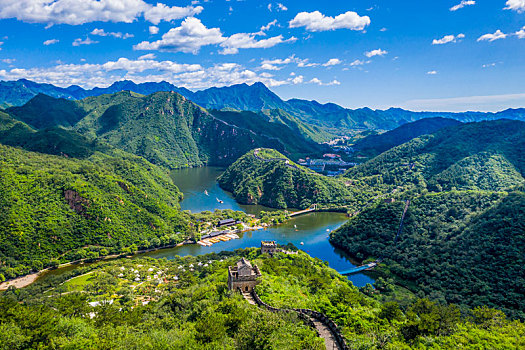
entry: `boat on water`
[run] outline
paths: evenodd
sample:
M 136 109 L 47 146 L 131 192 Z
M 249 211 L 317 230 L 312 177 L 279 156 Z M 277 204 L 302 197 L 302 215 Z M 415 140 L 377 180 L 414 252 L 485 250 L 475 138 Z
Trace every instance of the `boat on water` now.
M 222 204 L 223 202 L 223 201 L 217 198 L 216 197 L 217 202 Z
M 204 194 L 208 196 L 209 194 L 207 190 L 204 190 Z
M 300 242 L 300 245 L 304 245 L 304 242 Z

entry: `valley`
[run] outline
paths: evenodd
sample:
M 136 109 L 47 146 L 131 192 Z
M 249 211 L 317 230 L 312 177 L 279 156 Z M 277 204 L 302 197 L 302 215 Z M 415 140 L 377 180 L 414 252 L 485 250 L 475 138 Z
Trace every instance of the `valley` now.
M 226 268 L 242 257 L 260 265 L 264 273 L 256 289 L 261 301 L 275 308 L 315 309 L 335 322 L 347 344 L 358 347 L 413 347 L 471 341 L 491 347 L 490 333 L 502 344 L 519 347 L 524 336 L 523 275 L 524 226 L 525 122 L 505 119 L 471 122 L 468 116 L 421 118 L 399 111 L 380 127 L 349 122 L 348 111 L 329 105 L 306 106 L 302 101 L 282 101 L 261 83 L 190 93 L 183 90 L 153 91 L 147 96 L 128 90 L 64 99 L 37 94 L 25 104 L 0 111 L 0 207 L 5 214 L 0 219 L 0 280 L 19 281 L 19 289 L 3 284 L 0 303 L 12 313 L 0 319 L 17 333 L 27 333 L 26 344 L 36 346 L 42 325 L 21 322 L 20 315 L 34 315 L 40 307 L 47 317 L 59 319 L 46 340 L 69 346 L 85 342 L 88 334 L 107 333 L 111 324 L 129 335 L 111 334 L 107 346 L 129 341 L 128 337 L 143 337 L 155 347 L 176 336 L 196 348 L 226 342 L 236 349 L 270 341 L 282 348 L 323 348 L 323 338 L 293 314 L 257 309 L 226 289 Z M 316 159 L 333 156 L 356 164 L 329 177 L 299 164 L 299 159 Z M 90 330 L 64 339 L 61 324 L 75 321 Z M 291 254 L 277 253 L 270 257 L 260 253 L 261 240 L 274 242 Z M 158 326 L 167 320 L 158 333 L 148 332 L 144 316 Z M 260 337 L 245 331 L 251 327 L 264 327 Z M 482 119 L 496 119 L 495 115 L 476 116 Z M 331 143 L 322 143 L 330 139 L 344 140 Z M 339 121 L 328 121 L 324 113 Z

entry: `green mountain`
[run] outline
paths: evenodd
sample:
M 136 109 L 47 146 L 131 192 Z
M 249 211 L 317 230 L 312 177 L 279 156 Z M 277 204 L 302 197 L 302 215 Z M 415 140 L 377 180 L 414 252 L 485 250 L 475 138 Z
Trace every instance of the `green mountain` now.
M 353 147 L 360 154 L 365 154 L 372 157 L 384 152 L 392 148 L 402 144 L 422 135 L 433 133 L 441 129 L 446 127 L 459 125 L 462 122 L 452 119 L 437 117 L 435 118 L 427 118 L 405 124 L 397 128 L 378 135 L 370 135 L 357 141 Z
M 351 169 L 345 174 L 346 177 L 359 179 L 364 176 L 380 176 L 385 183 L 394 185 L 411 186 L 437 191 L 455 189 L 500 191 L 522 183 L 525 172 L 525 123 L 519 121 L 501 120 L 476 123 L 470 123 L 444 129 L 432 134 L 419 137 L 383 153 L 367 162 Z
M 7 114 L 0 112 L 0 143 L 6 145 L 17 147 L 30 151 L 76 158 L 85 158 L 97 151 L 105 152 L 108 147 L 97 142 L 90 140 L 74 131 L 56 127 L 39 130 L 34 130 L 26 124 L 15 119 Z
M 273 147 L 289 155 L 298 156 L 320 152 L 322 148 L 305 137 L 300 132 L 298 124 L 288 121 L 294 128 L 279 122 L 274 122 L 266 117 L 252 113 L 226 112 L 215 111 L 213 115 L 177 93 L 171 92 L 159 92 L 146 96 L 126 91 L 113 94 L 90 97 L 76 101 L 57 99 L 42 95 L 38 95 L 24 106 L 8 108 L 6 112 L 36 128 L 46 128 L 58 126 L 68 127 L 75 130 L 89 139 L 108 144 L 145 158 L 151 162 L 172 168 L 207 164 L 228 165 L 247 151 L 257 146 Z
M 395 129 L 403 124 L 426 118 L 440 117 L 454 119 L 464 122 L 471 122 L 485 120 L 505 119 L 525 120 L 525 109 L 509 109 L 496 113 L 474 112 L 455 113 L 445 112 L 414 112 L 396 108 L 391 108 L 387 110 L 372 110 L 368 108 L 348 109 L 332 103 L 322 104 L 314 100 L 310 101 L 298 99 L 283 100 L 261 83 L 255 83 L 251 85 L 241 84 L 217 88 L 216 87 L 194 92 L 184 88 L 177 87 L 167 82 L 152 82 L 137 84 L 129 80 L 119 81 L 106 88 L 96 88 L 89 90 L 76 86 L 62 88 L 47 84 L 41 84 L 22 79 L 17 81 L 0 81 L 0 107 L 19 106 L 27 102 L 38 94 L 45 94 L 53 97 L 71 100 L 77 100 L 92 96 L 116 93 L 122 91 L 131 91 L 139 94 L 146 95 L 161 91 L 177 92 L 201 106 L 210 109 L 246 110 L 258 112 L 275 109 L 279 109 L 297 118 L 302 122 L 314 127 L 321 128 L 323 132 L 311 139 L 324 141 L 328 140 L 322 133 L 330 135 L 354 134 L 356 130 L 366 130 L 370 129 L 387 130 Z
M 365 210 L 350 220 L 341 228 L 331 234 L 331 242 L 360 260 L 371 258 L 384 258 L 379 271 L 387 277 L 394 277 L 397 283 L 404 285 L 420 297 L 428 297 L 435 300 L 473 307 L 484 305 L 500 309 L 515 318 L 525 319 L 525 303 L 523 269 L 525 262 L 525 225 L 522 218 L 525 211 L 525 193 L 521 191 L 508 193 L 461 191 L 453 191 L 418 196 L 412 199 L 404 220 L 402 230 L 395 242 L 405 204 L 400 200 L 392 204 L 382 204 Z
M 159 246 L 171 242 L 180 242 L 187 236 L 189 219 L 179 211 L 178 201 L 183 197 L 166 173 L 143 159 L 118 150 L 109 150 L 105 154 L 97 152 L 85 159 L 79 159 L 31 152 L 0 145 L 0 248 L 0 273 L 9 278 L 52 265 L 55 259 L 62 262 L 112 253 L 128 252 L 139 247 Z
M 39 129 L 58 126 L 65 127 L 71 127 L 77 123 L 80 119 L 85 116 L 85 111 L 77 105 L 75 101 L 54 98 L 43 94 L 38 94 L 23 106 L 19 107 L 11 107 L 5 110 L 7 113 L 33 127 Z
M 218 179 L 220 187 L 233 193 L 237 201 L 246 204 L 261 204 L 276 208 L 307 208 L 314 204 L 324 208 L 344 208 L 353 210 L 363 205 L 373 197 L 385 191 L 385 187 L 378 183 L 375 178 L 368 178 L 350 182 L 340 178 L 332 178 L 324 176 L 297 165 L 277 151 L 268 149 L 260 149 L 250 151 L 233 163 Z

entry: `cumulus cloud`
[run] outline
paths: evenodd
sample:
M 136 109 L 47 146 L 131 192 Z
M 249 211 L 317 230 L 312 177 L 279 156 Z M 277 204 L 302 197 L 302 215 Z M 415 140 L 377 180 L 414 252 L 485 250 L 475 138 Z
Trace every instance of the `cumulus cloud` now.
M 242 83 L 252 84 L 259 81 L 271 87 L 283 85 L 293 85 L 307 83 L 313 83 L 324 86 L 341 84 L 336 79 L 326 83 L 316 78 L 308 81 L 301 75 L 291 75 L 285 78 L 277 78 L 266 71 L 258 72 L 237 63 L 226 63 L 214 64 L 207 67 L 197 64 L 185 64 L 167 60 L 161 62 L 149 54 L 135 59 L 122 58 L 99 64 L 84 63 L 80 64 L 68 64 L 57 62 L 56 66 L 36 67 L 27 69 L 15 67 L 7 69 L 0 69 L 0 79 L 7 80 L 14 80 L 25 78 L 44 83 L 49 83 L 64 87 L 72 85 L 79 85 L 85 88 L 89 88 L 106 86 L 111 82 L 126 79 L 131 80 L 137 83 L 167 81 L 178 86 L 182 86 L 192 89 L 208 88 L 214 86 L 223 86 Z
M 197 54 L 202 46 L 215 45 L 219 45 L 222 47 L 221 54 L 232 54 L 237 53 L 240 48 L 269 48 L 281 43 L 294 41 L 297 39 L 293 37 L 285 40 L 282 35 L 260 40 L 255 39 L 261 33 L 238 33 L 225 38 L 219 28 L 207 28 L 199 19 L 192 17 L 188 17 L 182 22 L 180 27 L 173 28 L 163 35 L 161 40 L 152 42 L 144 41 L 134 46 L 134 50 L 156 50 L 172 52 L 181 52 Z
M 439 39 L 435 39 L 432 41 L 432 45 L 439 45 L 453 42 L 453 43 L 457 42 L 458 39 L 462 39 L 465 38 L 465 35 L 461 33 L 457 35 L 446 35 L 443 37 Z
M 322 65 L 326 67 L 333 66 L 343 63 L 342 62 L 340 59 L 336 58 L 331 58 L 333 59 L 330 59 L 325 63 Z
M 524 39 L 525 37 L 525 26 L 523 26 L 520 30 L 514 33 L 519 39 Z
M 450 10 L 451 11 L 456 11 L 466 6 L 476 5 L 476 2 L 472 0 L 463 0 L 458 4 L 456 5 L 451 7 Z
M 353 61 L 348 65 L 352 67 L 357 67 L 362 66 L 371 62 L 372 61 L 368 60 L 366 61 L 357 59 Z
M 58 43 L 60 41 L 57 39 L 50 39 L 45 41 L 44 40 L 43 45 L 47 45 L 46 46 Z
M 388 52 L 388 51 L 380 49 L 376 49 L 374 50 L 368 51 L 364 53 L 365 56 L 369 58 L 376 56 L 383 56 L 387 54 Z
M 260 30 L 262 32 L 268 31 L 271 27 L 277 25 L 277 21 L 276 19 L 270 22 L 266 25 L 261 27 Z
M 94 35 L 106 37 L 107 36 L 112 36 L 116 38 L 119 38 L 126 39 L 134 37 L 134 35 L 129 33 L 113 32 L 105 32 L 105 30 L 103 29 L 98 29 L 96 28 L 89 34 Z
M 277 7 L 280 11 L 286 11 L 289 9 L 281 3 L 279 3 L 278 2 Z
M 148 54 L 146 54 L 139 57 L 138 56 L 138 60 L 151 60 L 156 59 L 156 55 L 152 53 Z
M 161 21 L 168 21 L 198 14 L 204 9 L 200 6 L 196 7 L 190 6 L 185 7 L 169 6 L 159 3 L 154 6 L 142 0 L 3 0 L 0 9 L 0 19 L 9 18 L 15 18 L 21 21 L 32 23 L 63 24 L 78 25 L 95 21 L 110 22 L 121 22 L 130 23 L 141 17 L 156 25 Z
M 88 37 L 84 40 L 80 38 L 75 39 L 72 44 L 73 46 L 90 45 L 98 43 L 98 41 L 95 41 Z
M 159 30 L 159 28 L 155 26 L 149 26 L 149 33 L 153 35 L 158 34 Z
M 519 12 L 517 13 L 521 13 L 525 12 L 525 0 L 508 0 L 506 3 L 506 7 L 503 9 L 513 10 Z
M 429 71 L 425 74 L 430 75 L 436 75 L 437 73 L 437 71 L 436 70 L 433 70 Z
M 309 31 L 315 32 L 320 31 L 324 31 L 340 29 L 362 30 L 370 24 L 370 18 L 367 16 L 359 16 L 356 12 L 350 11 L 347 12 L 334 17 L 326 16 L 317 10 L 313 12 L 299 12 L 289 23 L 290 28 L 304 27 Z
M 219 45 L 224 48 L 219 52 L 222 54 L 237 54 L 239 49 L 258 48 L 269 48 L 285 42 L 293 42 L 297 40 L 294 36 L 290 38 L 285 40 L 282 35 L 277 36 L 266 39 L 257 40 L 255 37 L 259 34 L 257 33 L 237 33 L 227 38 Z
M 303 83 L 304 79 L 305 78 L 301 75 L 299 75 L 297 76 L 292 79 L 292 83 L 295 85 Z
M 491 34 L 492 33 L 485 34 L 481 36 L 477 39 L 478 43 L 480 41 L 488 41 L 490 42 L 501 39 L 505 39 L 507 36 L 507 34 L 505 34 L 498 29 L 495 33 Z

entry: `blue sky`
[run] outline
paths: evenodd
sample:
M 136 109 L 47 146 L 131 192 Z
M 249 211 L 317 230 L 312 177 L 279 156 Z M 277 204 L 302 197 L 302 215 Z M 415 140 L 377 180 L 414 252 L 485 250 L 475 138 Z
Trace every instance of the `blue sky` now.
M 394 1 L 369 0 L 323 1 L 210 0 L 206 1 L 132 0 L 0 0 L 0 80 L 13 80 L 23 78 L 65 86 L 76 84 L 86 88 L 109 85 L 116 80 L 129 79 L 139 82 L 164 80 L 193 89 L 261 81 L 286 100 L 295 97 L 335 103 L 352 108 L 367 106 L 382 109 L 395 106 L 416 110 L 462 111 L 467 110 L 493 111 L 513 107 L 525 107 L 525 0 L 478 0 Z

